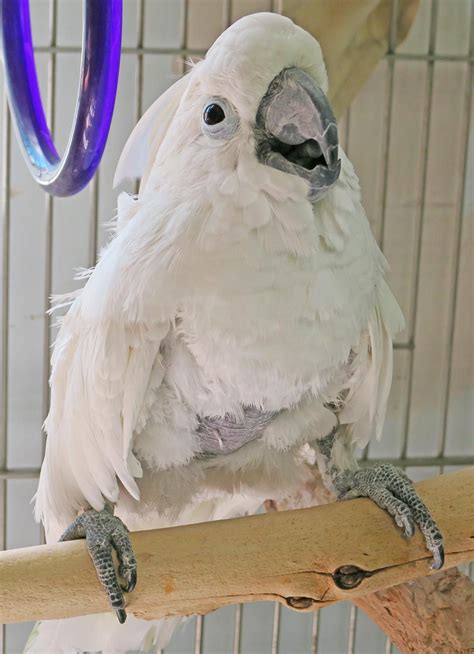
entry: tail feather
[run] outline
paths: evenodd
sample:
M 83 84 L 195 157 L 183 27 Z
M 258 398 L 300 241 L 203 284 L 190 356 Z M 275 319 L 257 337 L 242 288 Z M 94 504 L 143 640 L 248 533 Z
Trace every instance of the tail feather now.
M 123 625 L 119 624 L 114 614 L 105 613 L 60 620 L 41 621 L 36 624 L 25 647 L 24 654 L 85 654 L 89 652 L 104 654 L 126 654 L 130 652 L 139 653 L 154 654 L 167 646 L 176 628 L 183 619 L 178 617 L 151 621 L 139 619 L 129 614 L 126 621 Z

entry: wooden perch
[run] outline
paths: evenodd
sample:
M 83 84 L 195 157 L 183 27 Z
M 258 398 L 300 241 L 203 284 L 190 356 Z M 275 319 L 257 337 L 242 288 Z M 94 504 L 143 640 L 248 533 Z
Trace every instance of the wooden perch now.
M 365 498 L 313 508 L 269 513 L 237 519 L 134 533 L 131 537 L 138 561 L 139 579 L 136 590 L 129 597 L 128 611 L 147 619 L 176 615 L 203 614 L 228 604 L 265 600 L 276 600 L 299 610 L 314 610 L 339 600 L 350 599 L 430 574 L 430 557 L 419 533 L 410 541 L 404 540 L 390 517 Z M 0 621 L 7 622 L 68 617 L 107 611 L 108 607 L 82 540 L 7 551 L 0 554 Z M 438 521 L 446 540 L 446 567 L 474 559 L 474 467 L 417 484 L 417 488 Z
M 474 582 L 456 568 L 450 568 L 418 579 L 354 598 L 353 603 L 370 617 L 404 654 L 441 654 L 465 654 L 474 650 Z M 265 506 L 269 511 L 303 508 L 334 502 L 335 498 L 325 487 L 316 468 L 312 468 L 312 479 L 296 493 L 280 501 L 267 500 Z
M 355 599 L 354 603 L 373 619 L 396 646 L 405 654 L 465 654 L 474 652 L 474 582 L 455 568 L 446 570 L 412 582 L 403 584 Z
M 329 95 L 336 117 L 340 117 L 345 111 L 388 50 L 390 44 L 394 47 L 405 39 L 413 23 L 421 0 L 399 0 L 396 6 L 398 10 L 392 29 L 392 0 L 280 0 L 278 8 L 281 13 L 291 18 L 299 25 L 314 35 L 321 45 L 329 75 Z

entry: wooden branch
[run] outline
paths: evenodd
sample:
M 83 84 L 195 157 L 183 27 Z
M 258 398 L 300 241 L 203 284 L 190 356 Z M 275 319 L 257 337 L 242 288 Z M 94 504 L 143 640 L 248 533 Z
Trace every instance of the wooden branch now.
M 355 599 L 354 603 L 372 618 L 398 648 L 405 654 L 441 654 L 465 654 L 474 652 L 474 582 L 458 570 L 454 568 L 411 582 Z
M 392 5 L 392 0 L 280 0 L 280 12 L 289 17 L 316 37 L 321 45 L 329 74 L 329 96 L 336 116 L 340 118 L 388 50 L 390 40 Z M 399 0 L 398 9 L 393 32 L 393 46 L 397 45 L 404 40 L 415 18 L 421 0 Z
M 365 498 L 308 509 L 276 512 L 244 518 L 133 533 L 132 540 L 138 561 L 139 581 L 136 590 L 129 598 L 129 610 L 137 616 L 148 619 L 174 615 L 202 614 L 228 604 L 264 600 L 276 600 L 300 610 L 316 609 L 337 601 L 356 597 L 430 574 L 430 558 L 419 533 L 410 541 L 404 540 L 388 515 Z M 0 621 L 9 622 L 77 616 L 109 610 L 87 554 L 84 540 L 8 551 L 0 554 Z M 474 509 L 472 498 L 474 491 L 474 468 L 419 483 L 417 487 L 438 521 L 446 537 L 446 566 L 453 566 L 474 558 Z M 345 566 L 358 566 L 362 574 Z M 355 586 L 351 589 L 341 589 L 340 584 Z
M 425 654 L 465 654 L 474 650 L 474 582 L 455 568 L 441 571 L 430 576 L 421 578 L 356 598 L 352 602 L 366 613 L 404 654 L 417 654 L 421 651 Z M 284 510 L 314 506 L 334 502 L 334 497 L 326 489 L 316 468 L 312 468 L 312 479 L 294 495 L 277 502 L 270 500 L 266 502 L 267 510 Z M 474 526 L 473 524 L 470 538 L 474 538 Z

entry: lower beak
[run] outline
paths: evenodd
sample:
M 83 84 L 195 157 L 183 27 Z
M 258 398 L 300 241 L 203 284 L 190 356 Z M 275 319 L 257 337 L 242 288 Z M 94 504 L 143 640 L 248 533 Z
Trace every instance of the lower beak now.
M 338 136 L 336 120 L 326 96 L 314 80 L 300 68 L 284 69 L 272 82 L 258 109 L 256 120 L 257 155 L 261 162 L 281 171 L 296 175 L 306 180 L 309 185 L 309 200 L 316 203 L 336 182 L 340 173 L 341 163 L 338 157 Z

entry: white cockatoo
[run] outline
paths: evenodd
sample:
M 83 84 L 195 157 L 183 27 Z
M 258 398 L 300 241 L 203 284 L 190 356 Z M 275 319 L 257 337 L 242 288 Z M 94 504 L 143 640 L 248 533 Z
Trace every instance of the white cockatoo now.
M 442 535 L 405 474 L 388 464 L 358 470 L 352 449 L 381 434 L 392 377 L 392 338 L 404 321 L 385 279 L 386 263 L 370 230 L 354 169 L 339 144 L 335 119 L 326 97 L 328 81 L 321 51 L 316 39 L 284 17 L 264 12 L 240 19 L 220 36 L 204 58 L 152 105 L 130 136 L 119 163 L 116 178 L 142 177 L 138 197 L 120 196 L 116 232 L 62 322 L 53 355 L 46 452 L 36 498 L 36 517 L 44 522 L 49 541 L 86 537 L 90 554 L 119 621 L 113 613 L 40 624 L 29 644 L 29 652 L 122 652 L 163 646 L 176 621 L 145 622 L 130 616 L 126 624 L 123 591 L 131 592 L 137 579 L 136 563 L 125 526 L 133 530 L 224 518 L 255 511 L 264 499 L 285 497 L 307 480 L 309 455 L 313 455 L 326 483 L 340 498 L 367 496 L 390 512 L 408 537 L 419 524 L 438 569 L 443 563 Z M 119 586 L 111 558 L 112 546 L 117 550 L 124 586 Z

